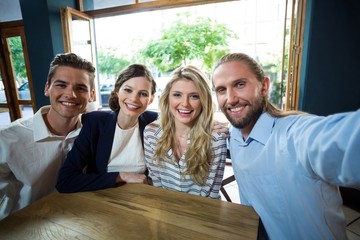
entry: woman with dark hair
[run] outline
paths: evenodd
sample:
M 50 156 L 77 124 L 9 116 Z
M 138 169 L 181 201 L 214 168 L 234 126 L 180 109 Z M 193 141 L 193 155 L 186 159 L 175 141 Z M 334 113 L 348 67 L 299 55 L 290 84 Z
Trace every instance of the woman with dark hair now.
M 109 100 L 109 105 L 112 111 L 96 111 L 83 115 L 82 120 L 83 126 L 81 131 L 66 159 L 64 164 L 60 170 L 56 187 L 59 192 L 70 192 L 87 191 L 115 187 L 122 183 L 142 183 L 146 182 L 146 177 L 145 173 L 146 169 L 143 148 L 143 133 L 145 126 L 155 120 L 158 115 L 156 112 L 146 111 L 148 105 L 152 103 L 156 88 L 156 84 L 149 70 L 146 66 L 139 64 L 132 64 L 126 68 L 119 74 Z

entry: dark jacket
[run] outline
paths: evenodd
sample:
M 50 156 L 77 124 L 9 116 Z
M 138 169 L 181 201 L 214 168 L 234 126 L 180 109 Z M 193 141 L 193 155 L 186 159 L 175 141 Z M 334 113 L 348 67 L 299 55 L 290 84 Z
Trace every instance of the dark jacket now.
M 69 193 L 70 192 L 88 191 L 116 187 L 116 179 L 119 173 L 117 172 L 107 172 L 107 168 L 112 148 L 118 112 L 108 111 L 95 111 L 83 115 L 82 120 L 83 126 L 71 150 L 68 154 L 63 166 L 60 170 L 56 187 L 59 192 Z M 142 143 L 143 141 L 143 132 L 146 125 L 156 120 L 158 115 L 156 112 L 147 111 L 139 116 L 139 125 Z

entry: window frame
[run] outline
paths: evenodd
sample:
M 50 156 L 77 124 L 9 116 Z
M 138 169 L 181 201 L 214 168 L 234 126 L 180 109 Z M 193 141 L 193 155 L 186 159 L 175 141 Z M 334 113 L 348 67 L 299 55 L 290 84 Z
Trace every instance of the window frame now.
M 285 105 L 285 110 L 298 110 L 299 106 L 300 90 L 300 78 L 302 58 L 305 20 L 306 0 L 292 0 L 291 3 L 290 32 L 290 36 L 288 64 L 286 67 L 284 64 L 285 55 L 286 27 L 286 21 L 284 24 L 283 49 L 282 64 L 282 73 L 281 82 L 286 81 L 286 89 L 285 94 L 286 98 Z M 156 10 L 199 5 L 224 2 L 233 1 L 238 1 L 236 0 L 168 0 L 145 2 L 141 3 L 137 0 L 134 4 L 88 11 L 83 12 L 94 18 L 98 18 L 114 16 Z M 83 11 L 83 0 L 77 0 L 77 5 L 80 11 Z M 287 75 L 286 80 L 284 74 L 285 70 L 287 70 Z M 286 6 L 289 4 L 290 0 L 286 0 Z M 285 21 L 287 17 L 287 11 L 285 14 Z M 283 89 L 281 89 L 281 94 L 283 94 Z
M 236 0 L 164 0 L 158 1 L 142 2 L 142 3 L 138 0 L 133 4 L 126 5 L 108 8 L 92 10 L 90 11 L 84 11 L 83 4 L 83 0 L 77 0 L 77 5 L 79 8 L 79 10 L 95 18 L 99 18 L 106 17 L 115 16 L 132 13 L 144 12 L 148 11 L 175 8 L 182 7 L 200 5 L 207 4 L 224 2 L 233 1 L 238 1 Z
M 0 108 L 5 108 L 9 109 L 10 121 L 14 121 L 19 118 L 22 118 L 23 116 L 21 105 L 30 105 L 34 113 L 36 111 L 35 96 L 28 52 L 25 35 L 24 27 L 22 19 L 17 21 L 5 22 L 0 24 L 1 39 L 0 44 L 0 68 L 5 89 L 6 99 L 7 103 L 0 103 Z M 11 38 L 12 37 L 20 37 L 22 46 L 22 48 L 29 87 L 29 90 L 31 99 L 29 100 L 20 99 L 20 97 L 18 93 L 18 89 L 16 85 L 16 78 L 12 61 L 11 56 L 11 52 L 7 38 Z

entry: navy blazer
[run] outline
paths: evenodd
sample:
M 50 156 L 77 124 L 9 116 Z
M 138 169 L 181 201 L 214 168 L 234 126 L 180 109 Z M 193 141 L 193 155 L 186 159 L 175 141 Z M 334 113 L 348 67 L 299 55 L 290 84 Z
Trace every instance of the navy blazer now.
M 88 191 L 108 188 L 117 186 L 116 181 L 119 172 L 107 172 L 107 168 L 112 148 L 117 120 L 118 112 L 108 111 L 95 111 L 82 115 L 82 122 L 83 126 L 71 150 L 68 154 L 63 166 L 60 170 L 56 187 L 59 192 L 71 192 Z M 156 112 L 146 111 L 139 116 L 139 125 L 142 143 L 143 141 L 143 133 L 145 126 L 157 119 L 158 114 Z

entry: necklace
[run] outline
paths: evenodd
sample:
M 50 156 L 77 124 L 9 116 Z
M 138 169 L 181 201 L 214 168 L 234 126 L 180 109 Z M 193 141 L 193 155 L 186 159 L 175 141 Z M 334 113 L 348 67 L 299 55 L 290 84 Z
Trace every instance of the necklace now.
M 119 121 L 117 121 L 117 125 L 122 129 L 125 130 L 130 129 L 134 127 L 135 127 L 138 122 L 139 121 L 135 121 L 135 123 L 133 124 L 123 124 L 123 126 L 120 125 Z
M 178 159 L 180 159 L 184 152 L 187 146 L 187 138 L 185 138 L 180 136 L 178 137 L 177 138 L 177 151 Z M 185 139 L 185 147 L 183 147 L 183 143 L 182 143 L 181 139 Z

